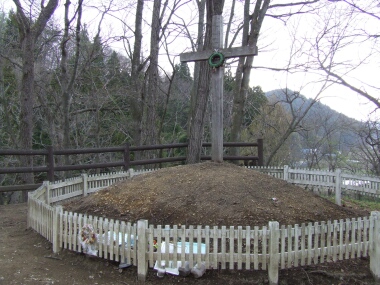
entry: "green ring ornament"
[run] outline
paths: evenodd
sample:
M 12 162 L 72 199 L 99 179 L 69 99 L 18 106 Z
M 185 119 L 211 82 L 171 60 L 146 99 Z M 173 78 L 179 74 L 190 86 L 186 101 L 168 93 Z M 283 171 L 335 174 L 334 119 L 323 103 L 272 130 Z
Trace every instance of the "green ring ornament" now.
M 219 52 L 215 52 L 209 57 L 208 62 L 211 68 L 217 68 L 223 65 L 224 61 L 225 58 L 223 54 Z

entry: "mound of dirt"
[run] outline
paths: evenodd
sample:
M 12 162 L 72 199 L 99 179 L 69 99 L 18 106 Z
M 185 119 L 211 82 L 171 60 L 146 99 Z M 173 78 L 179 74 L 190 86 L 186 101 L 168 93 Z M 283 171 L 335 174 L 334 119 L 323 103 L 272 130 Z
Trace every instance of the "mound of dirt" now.
M 65 210 L 133 222 L 142 219 L 147 219 L 151 224 L 160 225 L 182 225 L 239 226 L 262 226 L 267 225 L 269 221 L 277 221 L 282 225 L 289 225 L 320 221 L 335 220 L 369 215 L 368 212 L 346 207 L 341 207 L 302 188 L 253 170 L 244 168 L 228 163 L 203 162 L 203 163 L 166 168 L 150 173 L 136 176 L 131 179 L 121 182 L 83 198 L 75 200 L 63 205 Z

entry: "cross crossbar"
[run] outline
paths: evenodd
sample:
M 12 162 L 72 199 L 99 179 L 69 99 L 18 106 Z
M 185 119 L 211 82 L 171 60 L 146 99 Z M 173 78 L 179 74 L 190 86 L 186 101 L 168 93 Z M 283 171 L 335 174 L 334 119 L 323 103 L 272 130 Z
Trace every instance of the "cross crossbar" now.
M 246 47 L 237 47 L 221 49 L 218 49 L 219 52 L 223 54 L 225 58 L 228 58 L 244 56 L 253 56 L 258 54 L 258 50 L 257 46 L 252 47 L 248 46 L 244 46 Z M 189 52 L 180 54 L 180 62 L 199 61 L 206 60 L 212 55 L 213 51 L 207 50 L 203 51 L 193 52 Z
M 224 66 L 221 64 L 214 67 L 211 77 L 212 118 L 211 122 L 212 128 L 211 135 L 212 133 L 212 148 L 211 153 L 212 161 L 217 162 L 223 162 L 223 86 Z M 223 49 L 223 19 L 221 15 L 213 15 L 212 24 L 212 50 L 184 53 L 180 54 L 180 62 L 197 61 L 208 60 L 216 51 L 222 54 L 224 58 L 240 57 L 245 56 L 252 56 L 257 55 L 258 51 L 256 46 L 252 47 L 248 46 L 229 48 Z

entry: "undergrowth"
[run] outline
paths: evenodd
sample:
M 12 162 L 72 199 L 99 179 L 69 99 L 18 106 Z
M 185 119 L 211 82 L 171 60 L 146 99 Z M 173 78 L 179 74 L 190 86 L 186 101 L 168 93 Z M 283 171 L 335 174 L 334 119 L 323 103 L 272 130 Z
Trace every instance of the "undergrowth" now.
M 342 197 L 342 205 L 344 206 L 348 206 L 359 209 L 370 211 L 380 211 L 380 199 L 375 199 L 364 196 L 360 196 L 362 197 L 356 199 L 351 197 L 345 196 L 346 197 Z M 330 201 L 335 203 L 335 197 L 330 195 L 322 195 L 322 197 Z

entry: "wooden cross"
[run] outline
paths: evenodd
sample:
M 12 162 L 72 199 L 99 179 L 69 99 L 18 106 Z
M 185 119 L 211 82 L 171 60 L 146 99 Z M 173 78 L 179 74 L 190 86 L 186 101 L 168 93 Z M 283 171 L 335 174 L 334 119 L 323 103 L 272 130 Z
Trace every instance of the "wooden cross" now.
M 211 153 L 211 159 L 215 162 L 223 162 L 223 92 L 224 70 L 223 66 L 216 67 L 212 73 L 211 80 L 212 115 L 212 128 L 211 133 L 212 137 L 211 144 L 212 148 Z M 224 58 L 228 58 L 244 56 L 257 55 L 257 47 L 249 47 L 249 46 L 230 48 L 223 49 L 223 17 L 220 15 L 214 15 L 212 21 L 212 46 L 213 50 L 210 50 L 195 52 L 184 53 L 180 54 L 180 61 L 183 62 L 208 60 L 216 51 L 224 56 Z

